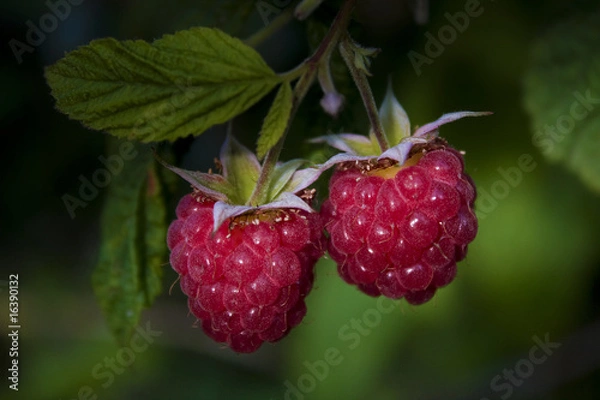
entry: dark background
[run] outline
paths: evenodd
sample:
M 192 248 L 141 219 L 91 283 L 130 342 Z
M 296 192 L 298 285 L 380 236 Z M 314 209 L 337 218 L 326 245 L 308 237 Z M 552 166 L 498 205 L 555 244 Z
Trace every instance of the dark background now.
M 113 342 L 93 295 L 90 279 L 97 257 L 102 193 L 71 219 L 61 197 L 66 193 L 77 195 L 80 174 L 89 178 L 101 165 L 97 158 L 105 153 L 106 134 L 88 130 L 55 110 L 42 70 L 69 51 L 98 37 L 153 40 L 164 34 L 197 25 L 218 26 L 243 38 L 265 25 L 255 1 L 220 12 L 215 1 L 111 1 L 87 0 L 72 6 L 69 15 L 30 53 L 24 53 L 19 64 L 8 44 L 12 38 L 25 42 L 28 20 L 37 23 L 50 10 L 44 2 L 4 0 L 1 6 L 2 47 L 0 112 L 3 139 L 1 163 L 0 300 L 2 326 L 7 327 L 7 275 L 19 273 L 20 328 L 20 391 L 9 393 L 4 377 L 0 390 L 12 398 L 35 399 L 130 399 L 303 399 L 591 399 L 600 397 L 600 262 L 598 197 L 561 165 L 550 164 L 532 142 L 531 124 L 523 106 L 523 83 L 533 40 L 551 25 L 572 13 L 584 13 L 598 7 L 597 2 L 550 1 L 546 2 L 482 1 L 483 12 L 417 74 L 407 55 L 412 50 L 424 55 L 428 32 L 434 35 L 448 22 L 444 14 L 465 10 L 465 1 L 431 1 L 429 22 L 421 27 L 415 23 L 408 5 L 400 1 L 362 1 L 352 28 L 362 43 L 384 49 L 372 64 L 374 96 L 381 102 L 388 76 L 392 76 L 396 94 L 415 125 L 423 125 L 445 112 L 460 110 L 494 110 L 492 117 L 465 120 L 443 127 L 441 133 L 466 154 L 467 167 L 480 191 L 480 231 L 455 281 L 424 306 L 414 307 L 400 301 L 389 313 L 381 312 L 390 305 L 362 295 L 338 279 L 333 263 L 324 259 L 317 266 L 317 284 L 308 299 L 308 313 L 303 323 L 279 344 L 263 346 L 255 355 L 237 355 L 208 340 L 196 326 L 177 284 L 168 292 L 176 277 L 165 258 L 164 292 L 139 323 L 161 333 L 146 349 L 135 353 L 135 360 L 113 373 L 114 382 L 95 377 L 92 371 L 111 371 L 102 364 L 124 352 Z M 302 106 L 283 156 L 323 157 L 328 152 L 308 146 L 304 139 L 331 131 L 366 133 L 367 117 L 340 74 L 340 89 L 349 97 L 346 109 L 335 121 L 324 115 L 317 104 L 321 94 L 316 85 Z M 292 22 L 257 48 L 277 72 L 292 68 L 307 56 L 313 41 L 306 41 L 306 29 L 314 38 L 335 15 L 336 1 L 326 2 L 309 23 Z M 220 126 L 194 139 L 184 139 L 174 147 L 180 165 L 204 169 L 210 167 L 224 135 Z M 234 133 L 251 146 L 269 104 L 265 100 L 234 121 Z M 536 167 L 517 178 L 500 197 L 481 203 L 504 178 L 501 171 L 514 170 L 523 154 L 531 156 Z M 537 342 L 546 338 L 560 345 L 539 365 L 528 361 Z M 323 366 L 329 348 L 339 349 L 338 365 Z M 8 338 L 3 334 L 2 352 L 7 359 Z M 354 320 L 364 320 L 371 328 L 356 328 Z M 248 13 L 244 25 L 236 22 L 244 12 Z M 512 382 L 507 376 L 518 369 Z

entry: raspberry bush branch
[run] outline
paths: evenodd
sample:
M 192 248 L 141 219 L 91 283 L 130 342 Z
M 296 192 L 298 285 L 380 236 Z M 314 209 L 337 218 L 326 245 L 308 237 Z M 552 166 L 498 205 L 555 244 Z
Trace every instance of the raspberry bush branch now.
M 313 55 L 309 58 L 296 70 L 304 71 L 294 88 L 292 102 L 292 109 L 284 132 L 279 140 L 267 153 L 263 163 L 261 172 L 254 191 L 249 200 L 249 204 L 259 204 L 264 201 L 266 189 L 270 186 L 274 168 L 277 163 L 289 129 L 299 106 L 315 79 L 319 70 L 324 64 L 329 62 L 331 54 L 338 44 L 339 40 L 346 31 L 353 10 L 356 4 L 357 0 L 346 0 L 332 24 L 330 29 Z

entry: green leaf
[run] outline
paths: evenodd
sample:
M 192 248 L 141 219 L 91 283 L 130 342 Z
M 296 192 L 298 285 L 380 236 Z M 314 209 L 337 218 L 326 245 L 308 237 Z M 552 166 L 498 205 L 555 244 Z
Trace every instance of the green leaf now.
M 162 270 L 166 262 L 166 235 L 167 231 L 166 214 L 166 205 L 164 199 L 163 190 L 159 176 L 156 169 L 156 164 L 152 163 L 148 169 L 144 193 L 142 194 L 143 200 L 142 204 L 144 207 L 143 214 L 139 228 L 142 235 L 139 235 L 141 240 L 138 244 L 144 258 L 141 268 L 143 291 L 146 298 L 146 305 L 151 305 L 156 297 L 162 292 Z
M 530 66 L 525 78 L 525 107 L 531 117 L 533 134 L 533 142 L 551 161 L 560 162 L 576 173 L 594 190 L 600 191 L 600 114 L 600 53 L 596 50 L 600 49 L 600 12 L 583 16 L 573 17 L 556 25 L 549 30 L 533 44 Z
M 138 146 L 135 158 L 126 162 L 121 172 L 113 176 L 107 191 L 101 223 L 101 242 L 99 260 L 93 275 L 93 285 L 96 295 L 111 331 L 120 344 L 127 342 L 138 323 L 142 309 L 150 304 L 161 291 L 161 283 L 162 269 L 166 259 L 165 237 L 167 228 L 165 207 L 161 185 L 155 169 L 150 151 L 146 147 Z M 114 141 L 123 146 L 123 142 Z
M 280 87 L 269 111 L 264 121 L 258 141 L 257 146 L 257 156 L 261 160 L 269 150 L 277 143 L 284 133 L 288 124 L 292 108 L 292 90 L 289 82 L 285 82 Z
M 213 125 L 225 122 L 246 110 L 268 93 L 280 82 L 280 78 L 269 68 L 257 52 L 240 41 L 217 29 L 205 28 L 194 28 L 163 37 L 150 44 L 143 41 L 120 41 L 110 38 L 96 40 L 68 54 L 55 64 L 46 69 L 46 78 L 51 88 L 58 109 L 91 128 L 106 131 L 116 136 L 145 142 L 176 139 L 192 134 L 197 136 Z

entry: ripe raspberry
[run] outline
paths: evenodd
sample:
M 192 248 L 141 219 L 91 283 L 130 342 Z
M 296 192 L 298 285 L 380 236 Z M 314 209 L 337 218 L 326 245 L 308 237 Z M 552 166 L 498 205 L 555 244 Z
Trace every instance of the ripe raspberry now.
M 170 263 L 179 276 L 182 290 L 188 297 L 189 310 L 198 318 L 205 333 L 217 342 L 225 342 L 236 352 L 249 353 L 258 349 L 264 341 L 275 342 L 287 335 L 291 329 L 300 323 L 306 312 L 304 298 L 311 290 L 314 276 L 313 267 L 324 251 L 324 238 L 318 214 L 295 209 L 280 209 L 236 217 L 225 221 L 213 236 L 213 209 L 215 202 L 197 191 L 182 198 L 176 210 L 177 219 L 170 224 L 166 243 L 171 251 Z
M 478 225 L 473 209 L 476 192 L 471 178 L 464 173 L 463 157 L 459 152 L 449 147 L 443 139 L 437 138 L 427 144 L 413 147 L 408 160 L 401 166 L 390 160 L 341 163 L 332 177 L 329 185 L 330 195 L 321 208 L 321 214 L 330 238 L 328 244 L 329 254 L 338 265 L 338 272 L 345 281 L 358 286 L 361 291 L 372 296 L 382 295 L 396 299 L 403 297 L 411 304 L 421 304 L 431 299 L 437 289 L 450 283 L 456 275 L 456 263 L 466 256 L 467 246 L 476 236 Z

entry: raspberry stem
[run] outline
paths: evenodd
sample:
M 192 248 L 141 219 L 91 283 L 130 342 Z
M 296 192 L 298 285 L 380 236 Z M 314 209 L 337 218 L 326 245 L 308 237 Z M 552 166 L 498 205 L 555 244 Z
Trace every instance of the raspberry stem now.
M 364 57 L 359 47 L 350 37 L 346 32 L 340 43 L 339 50 L 348 68 L 359 91 L 368 115 L 372 130 L 376 138 L 382 152 L 389 150 L 389 144 L 385 135 L 384 130 L 379 117 L 379 113 L 367 77 L 368 72 L 363 68 L 357 65 L 357 56 Z
M 315 79 L 319 69 L 322 64 L 329 61 L 331 54 L 338 44 L 342 36 L 346 31 L 353 10 L 356 4 L 357 0 L 346 0 L 335 18 L 330 29 L 312 56 L 305 60 L 299 68 L 304 71 L 294 88 L 293 95 L 292 110 L 284 133 L 279 140 L 276 145 L 269 150 L 266 155 L 263 163 L 261 172 L 254 190 L 247 204 L 253 206 L 262 204 L 266 198 L 274 170 L 293 120 L 299 106 Z

